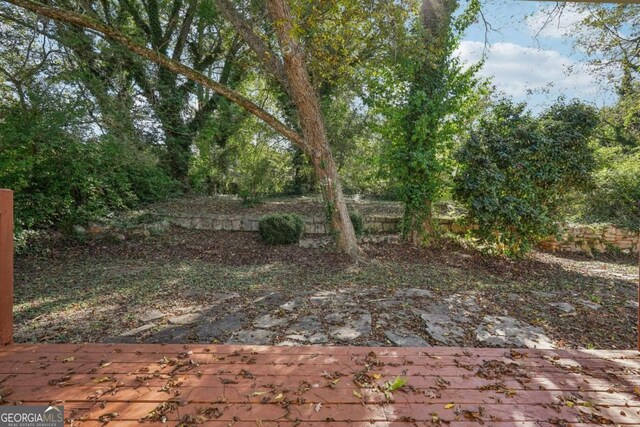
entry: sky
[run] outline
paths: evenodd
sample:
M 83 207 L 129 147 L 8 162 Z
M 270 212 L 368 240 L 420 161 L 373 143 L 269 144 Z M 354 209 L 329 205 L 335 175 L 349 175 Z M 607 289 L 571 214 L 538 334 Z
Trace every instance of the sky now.
M 603 86 L 590 72 L 585 54 L 573 46 L 574 25 L 581 20 L 580 12 L 568 5 L 559 19 L 554 19 L 545 26 L 549 10 L 555 6 L 554 2 L 514 0 L 483 0 L 483 10 L 486 20 L 493 29 L 486 34 L 488 44 L 485 50 L 485 23 L 481 20 L 470 28 L 463 39 L 458 50 L 459 57 L 470 63 L 479 61 L 486 53 L 485 64 L 479 75 L 491 78 L 496 90 L 518 101 L 526 101 L 533 111 L 539 111 L 562 97 L 568 100 L 576 98 L 599 107 L 613 103 L 616 98 L 611 89 Z

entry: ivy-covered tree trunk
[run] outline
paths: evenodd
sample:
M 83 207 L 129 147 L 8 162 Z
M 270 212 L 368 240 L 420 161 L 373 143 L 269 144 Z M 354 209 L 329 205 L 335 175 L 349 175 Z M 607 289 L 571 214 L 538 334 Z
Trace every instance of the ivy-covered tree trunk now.
M 405 206 L 403 226 L 405 237 L 415 245 L 422 244 L 432 239 L 436 230 L 433 217 L 434 202 L 440 190 L 440 183 L 443 166 L 437 155 L 447 137 L 440 129 L 443 118 L 452 111 L 447 111 L 446 99 L 451 96 L 447 88 L 448 57 L 451 51 L 450 28 L 452 15 L 457 5 L 456 0 L 423 0 L 421 11 L 421 24 L 418 54 L 411 58 L 410 69 L 410 90 L 402 124 L 403 140 L 396 149 L 394 155 L 397 165 L 397 169 L 401 174 L 401 197 Z
M 338 249 L 354 258 L 358 258 L 361 252 L 359 248 L 341 187 L 336 166 L 329 144 L 325 126 L 317 94 L 311 83 L 305 62 L 305 55 L 301 44 L 296 40 L 292 17 L 288 5 L 285 0 L 267 0 L 267 7 L 276 31 L 284 58 L 284 69 L 290 94 L 297 110 L 304 139 L 304 148 L 312 163 L 326 204 L 327 216 L 336 235 Z

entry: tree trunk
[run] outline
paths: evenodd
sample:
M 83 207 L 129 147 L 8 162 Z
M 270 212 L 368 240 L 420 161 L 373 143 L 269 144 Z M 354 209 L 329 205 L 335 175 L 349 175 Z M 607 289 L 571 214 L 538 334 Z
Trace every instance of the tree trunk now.
M 428 206 L 427 212 L 421 212 L 420 215 L 414 212 L 410 217 L 409 232 L 407 236 L 408 240 L 415 246 L 422 246 L 429 242 L 434 235 L 435 231 L 433 220 L 432 207 L 432 201 L 426 201 L 424 206 Z
M 296 106 L 305 144 L 305 152 L 310 157 L 326 203 L 327 216 L 336 235 L 338 249 L 354 258 L 358 258 L 361 254 L 339 180 L 336 166 L 330 148 L 318 97 L 311 83 L 306 66 L 303 48 L 295 38 L 292 18 L 286 0 L 268 0 L 266 5 L 277 34 L 279 42 L 284 58 L 284 68 L 291 97 Z

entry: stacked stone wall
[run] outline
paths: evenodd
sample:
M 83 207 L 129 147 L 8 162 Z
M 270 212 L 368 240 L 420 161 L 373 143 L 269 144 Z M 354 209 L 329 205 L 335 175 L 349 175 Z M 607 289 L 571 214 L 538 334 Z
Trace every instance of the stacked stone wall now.
M 638 233 L 608 225 L 595 226 L 575 225 L 566 227 L 559 237 L 551 237 L 542 241 L 539 246 L 545 250 L 557 252 L 601 253 L 610 252 L 637 253 L 640 245 L 640 240 Z M 258 231 L 259 216 L 221 214 L 217 215 L 182 214 L 178 215 L 165 216 L 167 220 L 175 225 L 190 229 L 223 231 L 237 231 L 254 232 Z M 364 217 L 364 232 L 370 236 L 396 234 L 400 231 L 401 217 L 395 216 L 370 215 Z M 329 234 L 329 229 L 324 217 L 305 217 L 305 235 L 309 236 Z M 439 222 L 441 229 L 457 234 L 463 234 L 478 226 L 466 226 L 458 224 L 455 220 L 447 218 L 439 218 Z M 370 238 L 377 241 L 375 237 Z

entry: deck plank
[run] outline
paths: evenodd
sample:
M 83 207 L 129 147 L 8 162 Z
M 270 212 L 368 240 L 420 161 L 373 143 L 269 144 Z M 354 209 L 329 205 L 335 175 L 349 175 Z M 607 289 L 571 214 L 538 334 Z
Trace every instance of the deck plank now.
M 525 350 L 441 348 L 283 347 L 211 345 L 176 345 L 48 344 L 44 345 L 14 345 L 0 351 L 0 401 L 4 404 L 63 404 L 69 421 L 82 426 L 103 425 L 106 415 L 118 413 L 108 425 L 117 426 L 136 425 L 146 417 L 147 426 L 197 422 L 207 425 L 322 426 L 370 425 L 403 426 L 439 420 L 452 426 L 465 427 L 485 422 L 493 426 L 548 426 L 566 423 L 581 427 L 609 422 L 621 425 L 640 425 L 640 355 L 636 351 Z M 406 380 L 406 387 L 385 393 L 385 384 L 398 378 Z

